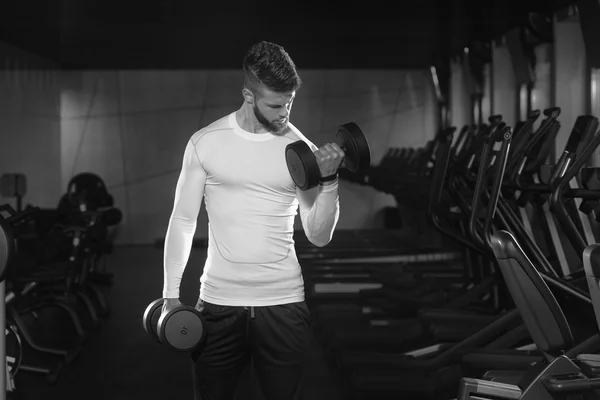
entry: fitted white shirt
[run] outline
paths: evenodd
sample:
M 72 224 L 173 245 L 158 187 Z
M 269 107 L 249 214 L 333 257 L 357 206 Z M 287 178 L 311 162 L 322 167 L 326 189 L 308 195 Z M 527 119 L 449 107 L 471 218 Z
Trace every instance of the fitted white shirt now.
M 303 192 L 296 187 L 289 173 L 285 159 L 285 147 L 292 142 L 303 139 L 314 152 L 318 148 L 290 123 L 284 134 L 254 133 L 243 130 L 236 122 L 235 111 L 193 134 L 186 146 L 181 172 L 177 183 L 173 210 L 169 221 L 164 248 L 164 275 L 163 298 L 177 298 L 182 277 L 188 261 L 195 232 L 198 213 L 204 198 L 209 221 L 208 252 L 200 282 L 200 299 L 210 303 L 232 306 L 265 306 L 304 301 L 304 284 L 300 267 L 295 251 L 293 237 L 295 216 L 299 210 L 303 228 L 308 239 L 317 246 L 325 246 L 331 239 L 339 217 L 338 181 Z

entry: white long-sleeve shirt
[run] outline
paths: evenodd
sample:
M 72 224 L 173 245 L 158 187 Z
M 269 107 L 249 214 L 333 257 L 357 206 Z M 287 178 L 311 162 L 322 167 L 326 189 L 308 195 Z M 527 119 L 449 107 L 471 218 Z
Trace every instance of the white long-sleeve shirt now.
M 296 187 L 289 173 L 285 158 L 285 148 L 290 142 L 304 140 L 314 152 L 318 149 L 290 123 L 286 133 L 278 135 L 269 133 L 256 134 L 243 130 L 236 121 L 235 113 L 231 113 L 195 133 L 188 142 L 184 154 L 182 167 L 176 188 L 174 206 L 168 226 L 164 248 L 164 275 L 163 298 L 179 298 L 180 282 L 188 261 L 196 228 L 197 219 L 203 197 L 209 220 L 209 234 L 207 258 L 200 281 L 200 299 L 215 304 L 233 306 L 264 306 L 304 301 L 304 284 L 293 241 L 294 221 L 299 208 L 303 228 L 308 239 L 317 246 L 325 246 L 331 239 L 339 217 L 338 181 L 303 192 Z

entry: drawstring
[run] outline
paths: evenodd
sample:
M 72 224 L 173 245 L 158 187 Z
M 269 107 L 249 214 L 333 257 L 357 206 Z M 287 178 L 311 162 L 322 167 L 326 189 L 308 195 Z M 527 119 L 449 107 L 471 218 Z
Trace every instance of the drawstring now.
M 251 319 L 255 319 L 255 311 L 253 306 L 249 307 L 245 306 L 243 307 L 246 311 L 250 310 L 250 317 Z
M 250 310 L 250 317 L 251 318 L 247 319 L 246 330 L 246 336 L 248 336 L 250 327 L 250 320 L 255 318 L 255 316 L 254 307 L 250 307 L 244 306 L 244 310 L 246 311 Z

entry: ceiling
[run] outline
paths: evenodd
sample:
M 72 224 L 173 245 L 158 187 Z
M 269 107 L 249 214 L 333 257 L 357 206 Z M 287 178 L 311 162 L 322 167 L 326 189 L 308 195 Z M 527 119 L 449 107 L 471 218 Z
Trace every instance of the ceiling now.
M 420 68 L 428 66 L 436 59 L 454 54 L 474 40 L 494 38 L 523 21 L 529 11 L 550 13 L 573 2 L 568 0 L 545 1 L 541 0 L 421 0 L 410 2 L 347 1 L 343 2 L 320 1 L 271 2 L 233 1 L 210 2 L 202 1 L 147 0 L 143 2 L 127 2 L 79 0 L 56 0 L 31 4 L 25 1 L 3 4 L 0 20 L 0 40 L 50 60 L 65 69 L 237 69 L 248 46 L 256 40 L 269 40 L 284 45 L 299 68 Z

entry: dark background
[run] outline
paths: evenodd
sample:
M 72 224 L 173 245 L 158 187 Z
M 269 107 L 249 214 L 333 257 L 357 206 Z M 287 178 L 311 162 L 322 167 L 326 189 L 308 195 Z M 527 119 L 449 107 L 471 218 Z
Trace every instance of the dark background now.
M 112 69 L 163 68 L 167 69 L 209 68 L 226 69 L 239 67 L 239 57 L 253 41 L 265 39 L 279 42 L 287 48 L 301 68 L 421 68 L 457 52 L 474 41 L 494 38 L 526 20 L 529 12 L 533 11 L 548 15 L 574 2 L 567 0 L 495 0 L 491 1 L 459 0 L 452 1 L 434 0 L 374 2 L 370 1 L 322 2 L 183 1 L 153 0 L 134 2 L 61 0 L 42 2 L 5 2 L 0 13 L 0 40 L 49 59 L 65 69 Z

